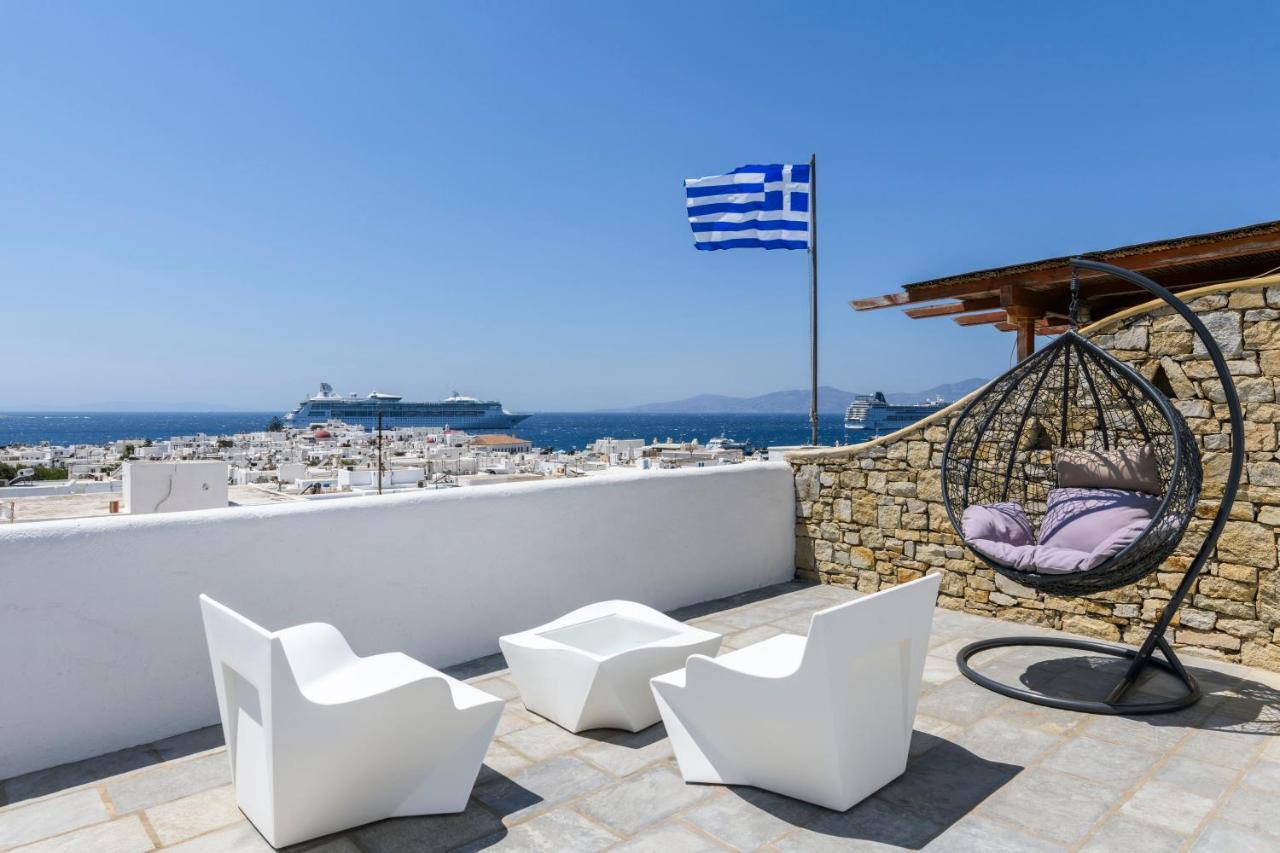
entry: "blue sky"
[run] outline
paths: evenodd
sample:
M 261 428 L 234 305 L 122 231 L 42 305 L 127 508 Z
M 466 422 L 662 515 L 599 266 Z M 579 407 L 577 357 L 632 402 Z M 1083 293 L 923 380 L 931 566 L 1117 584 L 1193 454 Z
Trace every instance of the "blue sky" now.
M 846 301 L 931 276 L 1280 218 L 1280 62 L 1268 39 L 1280 29 L 1277 3 L 865 4 L 511 3 L 0 3 L 0 410 L 114 400 L 205 401 L 255 409 L 284 409 L 323 379 L 344 391 L 388 390 L 433 399 L 455 387 L 524 410 L 590 409 L 708 393 L 751 394 L 807 385 L 807 278 L 804 252 L 695 252 L 684 214 L 681 181 L 751 162 L 820 160 L 822 382 L 853 390 L 908 390 L 1001 370 L 1010 363 L 1011 336 L 889 313 L 854 314 Z

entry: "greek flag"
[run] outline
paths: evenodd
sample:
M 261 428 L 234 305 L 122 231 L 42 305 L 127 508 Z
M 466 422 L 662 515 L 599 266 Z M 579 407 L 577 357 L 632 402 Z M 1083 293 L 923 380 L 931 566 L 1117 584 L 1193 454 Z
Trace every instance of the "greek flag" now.
M 787 249 L 808 249 L 810 244 L 810 166 L 806 164 L 788 165 L 745 165 L 727 174 L 685 180 L 687 211 L 697 250 L 744 248 Z

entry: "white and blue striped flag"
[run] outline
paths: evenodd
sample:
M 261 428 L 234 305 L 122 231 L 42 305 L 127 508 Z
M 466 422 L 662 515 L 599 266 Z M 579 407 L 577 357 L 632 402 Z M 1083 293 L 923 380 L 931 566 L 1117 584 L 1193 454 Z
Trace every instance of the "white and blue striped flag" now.
M 740 248 L 807 249 L 810 245 L 810 220 L 811 170 L 808 164 L 745 165 L 727 174 L 685 180 L 687 211 L 697 250 L 708 250 Z

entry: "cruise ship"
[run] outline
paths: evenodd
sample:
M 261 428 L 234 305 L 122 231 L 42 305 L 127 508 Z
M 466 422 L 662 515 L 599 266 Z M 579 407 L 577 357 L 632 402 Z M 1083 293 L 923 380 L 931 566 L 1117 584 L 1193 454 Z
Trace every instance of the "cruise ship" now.
M 477 433 L 508 431 L 530 415 L 506 412 L 499 402 L 481 400 L 456 393 L 439 402 L 405 402 L 401 396 L 376 391 L 365 396 L 335 394 L 329 383 L 321 383 L 321 393 L 306 398 L 283 418 L 289 426 L 303 427 L 314 424 L 322 424 L 331 420 L 373 428 L 377 423 L 377 416 L 381 414 L 383 428 L 405 426 L 436 426 Z
M 897 405 L 889 404 L 881 391 L 870 395 L 857 395 L 848 407 L 845 416 L 845 429 L 872 433 L 877 436 L 886 434 L 911 425 L 946 406 L 947 402 L 939 398 L 928 402 L 919 404 Z

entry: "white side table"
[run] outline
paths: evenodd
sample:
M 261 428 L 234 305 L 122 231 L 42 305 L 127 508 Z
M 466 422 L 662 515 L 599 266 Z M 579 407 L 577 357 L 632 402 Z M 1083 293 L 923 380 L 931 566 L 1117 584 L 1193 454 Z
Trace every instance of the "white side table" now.
M 660 715 L 649 685 L 650 678 L 684 667 L 690 654 L 715 655 L 721 643 L 721 635 L 686 625 L 644 605 L 627 601 L 606 601 L 585 606 L 537 628 L 501 637 L 499 643 L 526 708 L 573 732 L 596 728 L 617 728 L 637 732 L 659 721 Z

